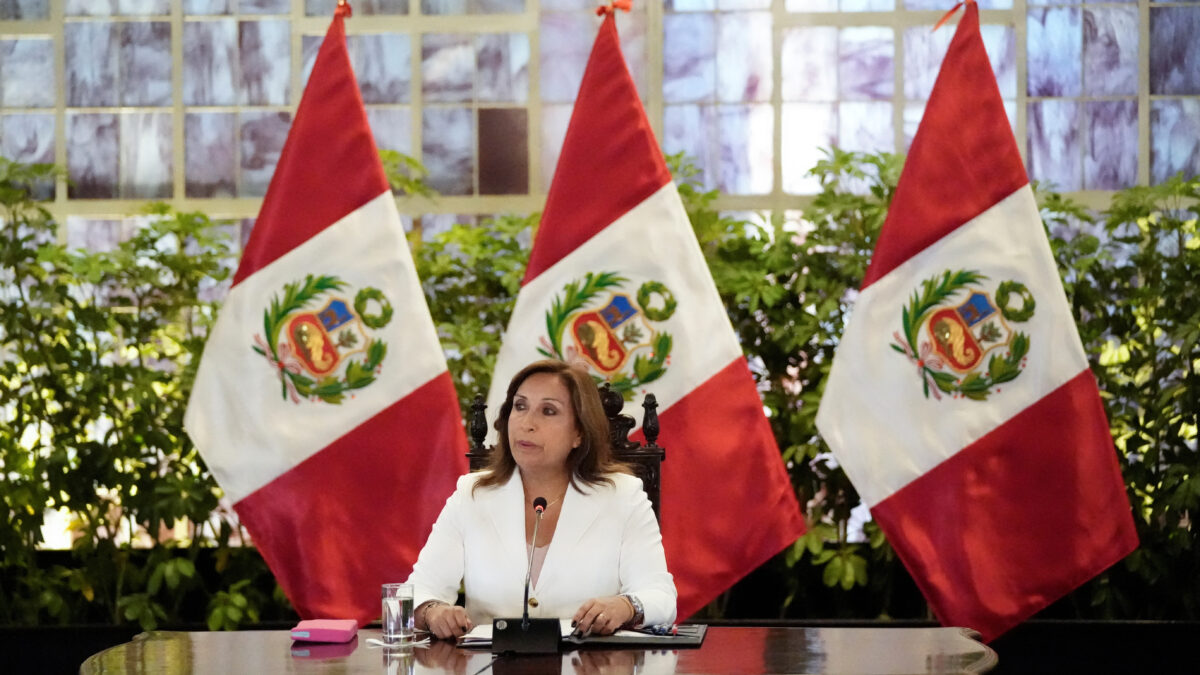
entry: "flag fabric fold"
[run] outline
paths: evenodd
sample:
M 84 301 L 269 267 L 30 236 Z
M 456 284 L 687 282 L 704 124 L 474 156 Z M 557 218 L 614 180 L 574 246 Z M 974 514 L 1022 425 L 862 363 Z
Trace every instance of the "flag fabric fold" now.
M 401 222 L 374 143 L 346 49 L 343 6 L 339 8 L 321 46 L 267 194 L 228 295 L 205 348 L 185 418 L 187 431 L 294 607 L 303 618 L 352 618 L 364 623 L 380 616 L 379 584 L 405 579 L 457 477 L 466 471 L 466 442 L 454 389 L 412 261 Z
M 661 524 L 668 565 L 679 591 L 678 615 L 688 616 L 800 536 L 805 529 L 800 509 L 751 375 L 621 53 L 614 18 L 609 11 L 601 25 L 584 74 L 523 283 L 494 370 L 488 409 L 496 412 L 512 374 L 530 362 L 549 357 L 586 363 L 593 375 L 627 394 L 627 406 L 638 410 L 646 392 L 654 393 L 660 406 L 660 442 L 668 449 L 661 480 Z
M 916 135 L 859 296 L 833 362 L 817 418 L 818 428 L 942 623 L 973 628 L 989 641 L 1120 560 L 1138 545 L 1131 512 L 1095 378 L 1090 371 L 980 35 L 977 5 L 969 1 L 948 51 Z

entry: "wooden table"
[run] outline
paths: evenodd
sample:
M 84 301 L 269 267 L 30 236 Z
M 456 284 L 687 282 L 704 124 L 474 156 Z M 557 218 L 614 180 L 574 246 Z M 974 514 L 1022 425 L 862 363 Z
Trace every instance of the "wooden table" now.
M 887 628 L 725 627 L 713 626 L 700 649 L 662 650 L 614 649 L 574 651 L 548 657 L 504 657 L 493 663 L 490 673 L 551 673 L 567 675 L 664 674 L 855 673 L 859 674 L 964 673 L 986 672 L 997 664 L 996 652 L 975 640 L 969 631 L 956 628 Z M 226 675 L 241 673 L 380 673 L 391 674 L 444 673 L 474 675 L 486 667 L 493 657 L 488 651 L 462 650 L 444 641 L 406 651 L 380 649 L 367 644 L 367 638 L 379 638 L 379 630 L 360 630 L 357 639 L 344 645 L 316 645 L 292 642 L 287 631 L 197 632 L 154 632 L 140 634 L 132 640 L 89 657 L 82 666 L 80 673 L 188 673 Z

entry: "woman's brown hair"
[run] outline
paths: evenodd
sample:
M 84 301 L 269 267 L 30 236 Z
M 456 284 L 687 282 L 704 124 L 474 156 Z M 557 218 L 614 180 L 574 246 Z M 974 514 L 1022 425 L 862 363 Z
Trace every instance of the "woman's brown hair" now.
M 488 466 L 473 488 L 498 486 L 506 483 L 511 477 L 517 465 L 513 457 L 508 436 L 508 424 L 517 390 L 526 379 L 534 374 L 545 373 L 556 375 L 568 390 L 581 440 L 580 444 L 569 452 L 566 461 L 572 487 L 580 490 L 580 483 L 591 486 L 614 483 L 606 474 L 617 472 L 632 473 L 627 466 L 613 459 L 608 424 L 596 385 L 585 369 L 556 360 L 542 360 L 530 364 L 517 373 L 511 381 L 494 426 L 498 433 L 498 441 L 490 456 Z

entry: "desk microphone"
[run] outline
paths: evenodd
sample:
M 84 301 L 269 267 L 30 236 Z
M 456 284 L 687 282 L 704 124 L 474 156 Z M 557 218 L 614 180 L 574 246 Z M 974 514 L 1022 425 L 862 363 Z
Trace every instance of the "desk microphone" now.
M 539 496 L 534 499 L 532 503 L 535 514 L 535 523 L 533 531 L 532 543 L 528 554 L 527 565 L 527 572 L 524 584 L 524 592 L 522 625 L 522 630 L 528 630 L 529 624 L 529 594 L 531 582 L 531 575 L 533 559 L 536 548 L 537 537 L 541 519 L 547 505 L 547 500 L 543 497 Z
M 559 652 L 561 642 L 560 625 L 558 619 L 541 619 L 531 620 L 529 616 L 529 596 L 533 558 L 541 519 L 547 506 L 547 499 L 539 496 L 533 500 L 532 504 L 535 514 L 532 544 L 527 559 L 527 571 L 524 584 L 523 614 L 518 626 L 515 619 L 494 618 L 492 649 L 493 653 L 534 654 L 550 654 Z

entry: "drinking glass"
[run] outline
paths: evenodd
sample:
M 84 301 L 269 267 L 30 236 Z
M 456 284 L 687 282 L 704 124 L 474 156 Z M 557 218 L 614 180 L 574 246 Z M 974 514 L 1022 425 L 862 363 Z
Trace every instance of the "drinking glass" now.
M 382 636 L 384 641 L 390 643 L 408 641 L 414 638 L 414 593 L 412 584 L 392 583 L 382 584 Z

